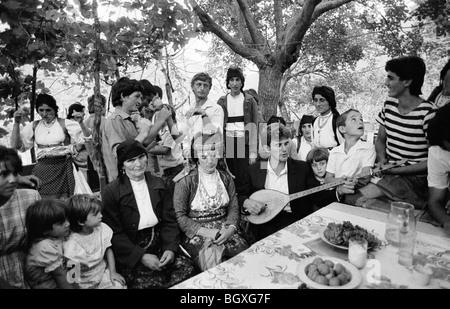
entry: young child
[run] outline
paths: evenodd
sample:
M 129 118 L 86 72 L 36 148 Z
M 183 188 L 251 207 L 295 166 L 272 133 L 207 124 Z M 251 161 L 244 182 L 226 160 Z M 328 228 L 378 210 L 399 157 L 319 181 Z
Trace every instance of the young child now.
M 356 183 L 356 188 L 364 186 L 369 182 L 371 177 L 370 170 L 374 164 L 376 157 L 375 146 L 371 143 L 362 141 L 361 138 L 364 133 L 364 127 L 363 118 L 360 112 L 354 109 L 350 109 L 338 116 L 336 124 L 340 134 L 344 137 L 345 142 L 331 150 L 327 166 L 327 172 L 325 178 L 325 182 L 330 182 L 338 178 L 349 178 L 366 175 L 363 179 L 359 177 Z
M 319 186 L 324 184 L 328 160 L 329 158 L 329 152 L 327 148 L 321 147 L 315 147 L 310 150 L 306 158 L 306 162 L 310 165 L 313 172 L 314 177 L 310 177 L 308 181 L 308 185 L 310 188 Z M 324 191 L 320 191 L 311 195 L 311 199 L 313 202 L 314 211 L 320 208 L 338 200 L 335 188 L 331 188 Z
M 69 219 L 72 232 L 68 239 L 63 245 L 64 255 L 74 267 L 80 267 L 80 279 L 79 286 L 84 289 L 121 289 L 125 288 L 125 278 L 116 272 L 114 255 L 111 246 L 111 241 L 113 233 L 112 229 L 107 225 L 102 222 L 102 203 L 96 196 L 87 194 L 76 194 L 69 199 Z
M 328 161 L 329 157 L 329 152 L 327 148 L 321 147 L 316 147 L 311 149 L 308 154 L 306 158 L 306 162 L 310 165 L 313 171 L 314 177 L 314 186 L 318 186 L 324 184 L 327 166 Z
M 29 284 L 32 289 L 71 289 L 79 287 L 74 283 L 68 283 L 68 272 L 64 265 L 63 254 L 63 243 L 70 232 L 69 225 L 67 218 L 67 206 L 66 202 L 60 199 L 44 199 L 36 202 L 28 208 L 26 215 L 25 221 L 27 232 L 27 243 L 28 253 L 26 257 L 25 275 Z

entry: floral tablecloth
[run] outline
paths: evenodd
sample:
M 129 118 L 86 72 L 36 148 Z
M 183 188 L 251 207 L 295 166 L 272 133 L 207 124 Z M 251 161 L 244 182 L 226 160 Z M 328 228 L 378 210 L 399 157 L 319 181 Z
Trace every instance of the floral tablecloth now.
M 316 256 L 324 257 L 329 256 L 347 260 L 347 250 L 336 248 L 324 242 L 320 237 L 319 231 L 330 222 L 340 223 L 344 221 L 350 221 L 355 225 L 359 225 L 374 233 L 380 240 L 384 241 L 384 234 L 385 224 L 373 210 L 360 209 L 353 211 L 354 207 L 337 203 L 333 203 L 298 221 L 254 244 L 250 248 L 231 259 L 215 267 L 189 279 L 173 287 L 175 289 L 296 289 L 302 282 L 296 274 L 297 265 L 305 258 Z M 413 264 L 427 266 L 432 272 L 430 284 L 423 286 L 418 283 L 415 270 L 400 265 L 397 261 L 398 249 L 388 244 L 377 249 L 369 251 L 369 259 L 365 268 L 361 269 L 362 281 L 357 288 L 426 288 L 431 289 L 450 288 L 450 238 L 445 236 L 439 229 L 432 226 L 426 226 L 427 233 L 418 230 L 415 246 Z

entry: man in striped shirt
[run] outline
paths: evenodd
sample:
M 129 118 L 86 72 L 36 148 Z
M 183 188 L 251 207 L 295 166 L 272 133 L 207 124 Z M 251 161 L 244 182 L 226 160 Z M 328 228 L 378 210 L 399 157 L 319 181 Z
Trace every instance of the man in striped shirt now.
M 426 133 L 429 121 L 434 117 L 437 107 L 431 102 L 427 101 L 420 97 L 426 69 L 425 62 L 418 56 L 404 56 L 387 61 L 385 68 L 387 73 L 385 85 L 388 89 L 388 98 L 376 119 L 379 124 L 378 136 L 375 145 L 377 154 L 376 165 L 380 165 L 406 159 L 407 163 L 403 166 L 396 167 L 384 171 L 380 177 L 373 177 L 371 183 L 360 189 L 358 199 L 345 199 L 355 201 L 356 205 L 362 206 L 370 199 L 386 197 L 390 200 L 397 200 L 412 203 L 416 209 L 424 209 L 427 199 L 427 164 L 428 146 Z

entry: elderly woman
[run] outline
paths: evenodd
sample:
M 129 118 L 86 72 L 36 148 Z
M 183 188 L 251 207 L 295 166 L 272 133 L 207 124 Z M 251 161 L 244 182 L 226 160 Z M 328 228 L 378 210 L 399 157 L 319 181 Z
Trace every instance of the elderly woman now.
M 23 111 L 19 109 L 15 112 L 14 117 L 15 120 L 12 132 L 11 141 L 11 147 L 24 152 L 37 145 L 36 153 L 37 161 L 32 173 L 38 177 L 41 181 L 39 192 L 42 198 L 67 198 L 74 194 L 75 186 L 74 168 L 72 156 L 76 154 L 81 145 L 85 143 L 86 139 L 91 138 L 91 132 L 88 127 L 84 125 L 82 117 L 74 117 L 74 120 L 65 119 L 57 117 L 59 109 L 53 96 L 46 94 L 38 94 L 36 101 L 36 109 L 41 119 L 27 124 L 21 131 L 20 124 L 22 120 Z
M 119 272 L 126 278 L 128 288 L 134 289 L 166 288 L 179 283 L 195 274 L 195 267 L 190 259 L 182 255 L 177 254 L 180 242 L 180 232 L 176 220 L 171 197 L 166 192 L 166 187 L 163 180 L 146 172 L 148 153 L 141 143 L 133 139 L 129 139 L 119 144 L 117 148 L 117 166 L 119 173 L 119 177 L 106 186 L 102 197 L 105 207 L 103 211 L 103 221 L 113 229 L 112 247 L 114 251 Z
M 202 271 L 214 266 L 232 257 L 248 248 L 248 243 L 238 232 L 240 213 L 233 180 L 228 172 L 216 168 L 221 150 L 222 141 L 219 133 L 210 134 L 206 133 L 199 133 L 194 137 L 191 147 L 191 158 L 196 163 L 196 167 L 190 171 L 190 173 L 175 184 L 174 203 L 175 211 L 178 223 L 183 233 L 182 238 L 182 245 L 194 260 Z

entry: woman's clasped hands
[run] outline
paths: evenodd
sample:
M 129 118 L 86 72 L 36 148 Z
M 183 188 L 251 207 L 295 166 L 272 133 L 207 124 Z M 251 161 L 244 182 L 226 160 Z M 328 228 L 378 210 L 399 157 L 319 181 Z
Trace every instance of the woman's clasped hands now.
M 228 239 L 232 237 L 236 230 L 236 227 L 232 225 L 223 225 L 218 235 L 220 235 L 212 242 L 218 245 L 221 245 L 228 241 Z
M 175 255 L 173 251 L 167 250 L 163 253 L 163 254 L 160 259 L 155 255 L 153 254 L 144 254 L 141 259 L 142 264 L 150 269 L 161 271 L 162 270 L 174 260 Z

